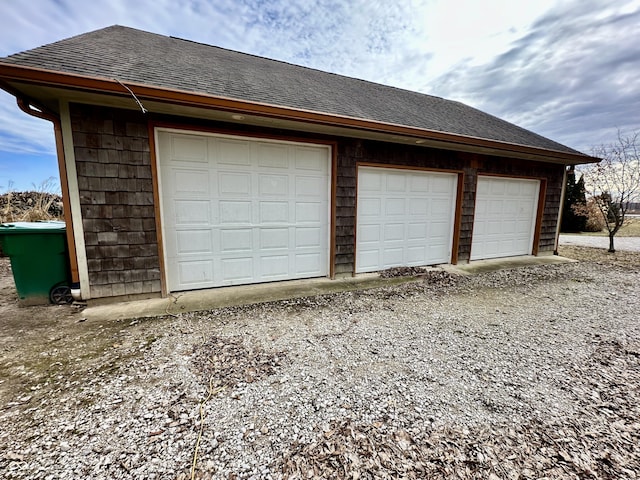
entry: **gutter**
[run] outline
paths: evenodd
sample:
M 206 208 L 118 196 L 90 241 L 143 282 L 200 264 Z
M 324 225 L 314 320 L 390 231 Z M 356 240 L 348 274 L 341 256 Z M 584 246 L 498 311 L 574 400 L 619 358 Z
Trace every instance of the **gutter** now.
M 50 121 L 53 123 L 62 195 L 63 199 L 63 209 L 66 229 L 65 227 L 67 245 L 69 256 L 69 264 L 71 276 L 71 293 L 74 300 L 78 301 L 82 300 L 80 285 L 75 236 L 73 228 L 71 209 L 69 203 L 69 194 L 68 181 L 62 137 L 61 119 L 58 115 L 28 99 L 4 83 L 0 82 L 0 88 L 15 96 L 19 108 L 24 112 L 34 117 Z
M 558 151 L 499 141 L 389 123 L 295 108 L 212 95 L 130 82 L 125 86 L 120 80 L 101 77 L 93 77 L 4 63 L 0 62 L 0 78 L 38 85 L 80 89 L 86 91 L 111 93 L 121 95 L 125 93 L 151 100 L 196 107 L 213 108 L 234 113 L 253 114 L 261 116 L 316 124 L 351 128 L 389 134 L 404 135 L 412 137 L 443 142 L 454 145 L 464 145 L 481 148 L 489 148 L 507 153 L 514 152 L 535 156 L 542 160 L 552 158 L 558 160 L 566 160 L 565 164 L 591 163 L 600 160 L 584 154 Z

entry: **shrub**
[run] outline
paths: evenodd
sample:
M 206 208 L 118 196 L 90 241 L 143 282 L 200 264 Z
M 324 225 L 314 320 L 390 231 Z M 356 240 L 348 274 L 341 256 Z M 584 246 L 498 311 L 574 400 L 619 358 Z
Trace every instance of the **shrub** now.
M 589 232 L 598 232 L 602 231 L 605 227 L 604 219 L 598 207 L 594 198 L 589 198 L 585 206 L 581 206 L 582 209 L 587 218 L 584 231 Z

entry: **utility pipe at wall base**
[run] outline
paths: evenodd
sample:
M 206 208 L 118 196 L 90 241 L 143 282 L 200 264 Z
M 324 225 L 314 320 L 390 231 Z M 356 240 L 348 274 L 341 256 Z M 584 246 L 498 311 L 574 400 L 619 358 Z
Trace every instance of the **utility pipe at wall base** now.
M 49 121 L 53 123 L 60 178 L 60 183 L 63 199 L 63 209 L 66 227 L 66 234 L 69 256 L 71 279 L 71 294 L 74 300 L 78 301 L 82 300 L 80 286 L 76 247 L 72 219 L 71 209 L 69 203 L 69 194 L 68 181 L 65 158 L 62 139 L 62 131 L 60 118 L 55 113 L 36 105 L 32 102 L 14 93 L 16 97 L 18 107 L 24 112 L 32 116 Z

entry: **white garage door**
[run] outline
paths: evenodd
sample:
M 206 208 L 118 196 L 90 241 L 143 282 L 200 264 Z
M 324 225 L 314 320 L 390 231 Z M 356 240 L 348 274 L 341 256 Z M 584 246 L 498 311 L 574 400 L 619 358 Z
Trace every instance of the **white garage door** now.
M 411 266 L 430 265 L 451 262 L 457 185 L 457 175 L 453 174 L 371 167 L 358 167 L 356 272 L 371 272 L 399 266 Z
M 172 291 L 323 276 L 328 275 L 329 253 L 329 172 L 330 156 L 329 147 L 216 135 L 194 134 L 158 130 L 158 139 L 162 213 L 168 289 Z
M 476 203 L 471 254 L 473 260 L 532 254 L 534 235 L 540 185 L 539 180 L 530 180 L 483 176 L 479 176 L 477 182 Z

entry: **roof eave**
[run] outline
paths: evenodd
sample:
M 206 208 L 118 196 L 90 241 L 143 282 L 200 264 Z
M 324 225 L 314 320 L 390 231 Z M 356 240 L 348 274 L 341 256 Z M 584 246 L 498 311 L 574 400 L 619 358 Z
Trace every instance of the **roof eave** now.
M 554 159 L 554 163 L 579 164 L 596 162 L 601 159 L 582 154 L 566 152 L 444 132 L 382 122 L 276 105 L 149 85 L 109 78 L 96 77 L 11 64 L 0 62 L 0 80 L 11 81 L 20 81 L 47 86 L 52 86 L 131 96 L 129 89 L 139 98 L 209 108 L 214 108 L 232 112 L 251 114 L 283 119 L 414 137 L 418 139 L 422 139 L 482 149 L 493 149 L 501 152 L 523 154 L 538 157 L 540 161 L 548 161 Z

